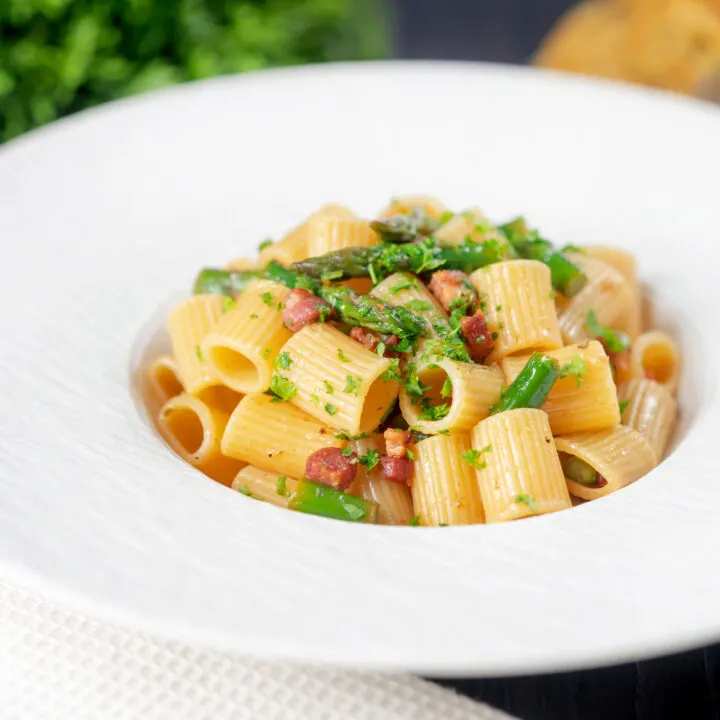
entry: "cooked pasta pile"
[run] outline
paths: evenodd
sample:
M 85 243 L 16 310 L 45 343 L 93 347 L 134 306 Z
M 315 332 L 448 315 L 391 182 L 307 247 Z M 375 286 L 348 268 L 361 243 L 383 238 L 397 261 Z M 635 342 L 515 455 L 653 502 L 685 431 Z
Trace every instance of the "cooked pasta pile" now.
M 349 521 L 431 526 L 500 522 L 561 510 L 621 489 L 655 468 L 666 451 L 676 418 L 679 353 L 674 341 L 661 331 L 645 329 L 635 260 L 627 251 L 603 246 L 556 248 L 521 218 L 495 227 L 478 208 L 455 214 L 434 199 L 416 196 L 393 200 L 374 221 L 365 221 L 343 206 L 325 205 L 279 241 L 262 243 L 257 260 L 235 260 L 223 269 L 201 270 L 192 296 L 173 310 L 167 322 L 173 354 L 156 358 L 148 370 L 149 402 L 161 433 L 180 456 L 210 477 L 250 497 L 282 507 Z

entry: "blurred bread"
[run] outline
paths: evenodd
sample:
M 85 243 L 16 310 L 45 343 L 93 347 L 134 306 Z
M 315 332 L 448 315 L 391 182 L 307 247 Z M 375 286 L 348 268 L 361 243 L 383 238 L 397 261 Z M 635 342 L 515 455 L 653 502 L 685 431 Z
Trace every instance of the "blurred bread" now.
M 536 64 L 546 67 L 631 81 L 720 100 L 720 0 L 586 0 L 570 10 L 554 27 L 543 42 L 535 60 Z

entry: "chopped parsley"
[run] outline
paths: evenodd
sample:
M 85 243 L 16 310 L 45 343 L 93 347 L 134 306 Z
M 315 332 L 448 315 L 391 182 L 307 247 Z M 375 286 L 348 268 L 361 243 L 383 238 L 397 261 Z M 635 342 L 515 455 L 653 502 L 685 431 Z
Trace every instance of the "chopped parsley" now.
M 449 376 L 447 376 L 441 388 L 440 395 L 444 398 L 448 398 L 452 396 L 453 387 L 452 382 Z
M 558 292 L 553 289 L 554 290 L 550 290 L 549 294 L 549 298 L 552 300 L 554 300 L 557 296 Z
M 487 463 L 483 456 L 492 451 L 492 445 L 488 445 L 480 450 L 472 449 L 461 454 L 461 458 L 467 462 L 472 467 L 477 470 L 482 470 L 487 467 Z
M 273 240 L 271 238 L 267 238 L 261 242 L 258 246 L 258 252 L 260 252 L 268 247 L 269 247 L 274 244 Z
M 323 388 L 327 394 L 332 395 L 334 394 L 334 388 L 331 383 L 327 380 L 323 380 Z
M 271 379 L 269 390 L 278 398 L 274 401 L 288 401 L 297 394 L 297 388 L 292 382 L 282 375 L 274 374 Z
M 408 459 L 414 462 L 416 459 L 416 457 L 412 450 L 409 449 L 409 447 L 406 451 Z
M 271 350 L 271 348 L 267 347 L 263 350 L 262 357 L 264 358 L 268 358 L 270 354 Z
M 408 521 L 407 525 L 410 526 L 419 526 L 420 522 L 420 520 L 419 515 L 415 515 Z
M 493 340 L 497 340 L 499 336 L 499 333 L 494 331 L 491 333 L 491 337 Z
M 267 291 L 260 294 L 260 298 L 265 304 L 274 309 L 278 311 L 281 310 L 282 306 L 280 302 L 275 299 L 271 292 Z
M 253 497 L 250 491 L 247 486 L 247 484 L 243 484 L 239 489 L 238 487 L 238 492 L 249 497 Z
M 390 366 L 384 371 L 380 377 L 382 381 L 386 382 L 395 381 L 401 381 L 402 379 L 399 368 L 399 358 L 389 358 Z
M 205 361 L 200 345 L 196 345 L 195 347 L 195 351 L 197 358 L 199 362 L 204 363 Z
M 276 493 L 281 496 L 287 498 L 291 495 L 287 490 L 287 477 L 283 475 L 278 477 L 276 481 Z
M 342 362 L 350 362 L 351 360 L 339 347 L 337 351 L 338 357 L 338 359 Z
M 419 417 L 419 420 L 432 421 L 437 421 L 441 420 L 447 416 L 450 410 L 450 405 L 444 403 L 436 406 L 433 406 L 429 398 L 425 397 L 421 400 L 420 404 L 422 411 Z
M 228 296 L 223 296 L 221 310 L 223 314 L 234 308 L 236 304 L 236 300 L 232 297 Z
M 628 335 L 623 332 L 614 330 L 614 329 L 600 325 L 594 310 L 590 309 L 587 316 L 585 327 L 594 335 L 600 338 L 608 352 L 616 354 L 626 351 L 630 346 L 630 339 Z
M 349 445 L 342 449 L 341 454 L 346 457 L 353 455 L 354 451 L 353 446 Z
M 324 408 L 325 412 L 331 416 L 334 416 L 337 412 L 337 407 L 329 403 L 325 403 Z
M 356 397 L 358 397 L 361 386 L 361 378 L 350 375 L 346 376 L 346 384 L 343 390 L 344 393 L 352 394 Z
M 525 504 L 530 510 L 533 514 L 537 513 L 537 509 L 534 496 L 527 493 L 523 493 L 515 496 L 513 500 L 517 504 Z
M 450 433 L 448 429 L 443 429 L 438 431 L 437 430 L 436 434 L 441 435 L 449 435 Z
M 391 287 L 389 289 L 390 294 L 395 295 L 402 291 L 416 287 L 414 280 L 408 279 L 403 279 Z
M 319 397 L 315 394 L 310 394 L 309 399 L 317 406 L 319 406 L 320 402 L 320 401 Z
M 255 313 L 253 313 L 249 315 L 250 320 L 251 319 L 257 319 L 259 316 Z
M 495 311 L 499 313 L 500 312 L 502 311 L 502 305 L 497 305 L 495 309 Z
M 351 435 L 345 431 L 341 431 L 335 434 L 335 438 L 348 441 L 353 441 L 370 438 L 372 436 L 365 433 L 361 433 L 357 435 Z
M 369 471 L 373 469 L 380 461 L 380 453 L 376 450 L 370 449 L 358 458 L 358 463 L 366 466 Z
M 576 381 L 577 387 L 581 386 L 587 371 L 587 362 L 579 355 L 575 355 L 571 360 L 571 361 L 559 367 L 559 377 L 564 378 L 570 376 L 574 377 Z
M 292 366 L 293 361 L 290 355 L 287 351 L 281 351 L 278 355 L 275 360 L 274 365 L 275 369 L 279 370 L 282 369 L 288 369 Z
M 620 415 L 622 416 L 627 408 L 630 402 L 631 401 L 628 400 L 624 401 L 618 402 Z
M 405 304 L 405 307 L 409 310 L 416 312 L 425 312 L 429 311 L 433 309 L 433 305 L 428 301 L 423 300 L 419 299 L 413 299 Z
M 408 365 L 408 371 L 404 380 L 404 386 L 413 403 L 416 404 L 423 395 L 432 388 L 425 385 L 421 382 L 417 373 L 417 368 L 415 362 L 410 362 Z
M 439 523 L 438 527 L 447 527 L 450 525 L 447 523 L 442 522 L 440 523 Z
M 582 248 L 576 245 L 572 244 L 568 244 L 561 248 L 561 252 L 564 253 L 570 252 L 581 253 L 583 252 Z

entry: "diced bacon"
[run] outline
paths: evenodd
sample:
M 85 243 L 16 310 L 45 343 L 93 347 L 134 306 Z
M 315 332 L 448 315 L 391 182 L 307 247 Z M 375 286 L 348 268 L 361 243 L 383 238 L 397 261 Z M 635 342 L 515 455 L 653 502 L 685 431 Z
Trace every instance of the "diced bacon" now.
M 449 313 L 453 308 L 463 304 L 473 308 L 476 303 L 478 295 L 468 276 L 463 272 L 455 270 L 439 270 L 432 275 L 428 288 L 444 310 Z
M 305 474 L 306 478 L 312 481 L 333 487 L 340 490 L 346 490 L 354 480 L 357 469 L 357 456 L 353 453 L 345 456 L 340 449 L 335 447 L 329 447 L 315 451 L 307 458 Z
M 407 451 L 410 440 L 410 435 L 409 431 L 389 428 L 384 431 L 384 437 L 386 445 L 386 455 L 390 457 L 402 458 L 407 457 Z
M 483 362 L 490 354 L 494 348 L 494 341 L 488 328 L 485 316 L 482 310 L 478 309 L 473 316 L 466 317 L 461 319 L 461 328 L 462 334 L 467 344 L 472 359 L 479 363 Z
M 400 341 L 397 335 L 379 335 L 379 334 L 361 327 L 355 327 L 350 330 L 350 337 L 374 353 L 381 342 L 385 345 L 384 357 L 400 357 L 400 353 L 393 352 L 391 348 L 396 347 Z
M 285 326 L 293 333 L 297 332 L 306 326 L 319 321 L 325 321 L 330 318 L 333 312 L 326 302 L 307 290 L 295 288 L 289 293 L 286 299 L 282 317 Z
M 390 481 L 410 484 L 412 473 L 412 462 L 406 457 L 393 457 L 386 455 L 380 459 L 381 474 L 384 478 Z

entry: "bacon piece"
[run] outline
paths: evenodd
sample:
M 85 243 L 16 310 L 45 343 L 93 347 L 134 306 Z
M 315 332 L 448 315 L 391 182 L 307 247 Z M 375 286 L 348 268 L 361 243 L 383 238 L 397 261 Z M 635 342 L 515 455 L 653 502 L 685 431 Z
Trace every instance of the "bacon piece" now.
M 410 484 L 413 466 L 411 461 L 406 457 L 393 457 L 386 455 L 380 458 L 380 465 L 382 476 L 386 479 L 390 481 Z
M 305 473 L 306 478 L 312 481 L 333 487 L 340 490 L 344 490 L 350 486 L 355 477 L 357 469 L 357 456 L 353 453 L 347 456 L 342 453 L 341 449 L 334 447 L 320 449 L 312 453 L 307 459 Z
M 349 336 L 372 352 L 375 352 L 380 342 L 384 343 L 385 347 L 384 357 L 400 357 L 400 353 L 393 352 L 391 349 L 399 344 L 400 341 L 397 335 L 380 335 L 374 332 L 361 327 L 356 326 L 351 329 Z
M 432 275 L 428 288 L 444 310 L 449 313 L 455 307 L 464 304 L 470 307 L 474 307 L 477 301 L 477 293 L 467 275 L 459 270 L 439 270 Z
M 490 354 L 494 348 L 494 341 L 488 328 L 485 316 L 481 309 L 478 309 L 473 316 L 461 318 L 461 328 L 462 334 L 467 344 L 472 359 L 479 363 L 483 362 Z
M 325 321 L 330 318 L 333 312 L 328 303 L 316 296 L 308 290 L 296 288 L 289 293 L 286 299 L 282 317 L 285 326 L 293 333 L 297 332 L 304 327 L 320 320 Z
M 410 440 L 410 432 L 405 430 L 401 430 L 389 428 L 384 431 L 384 437 L 386 445 L 386 456 L 401 458 L 407 457 L 407 451 Z

